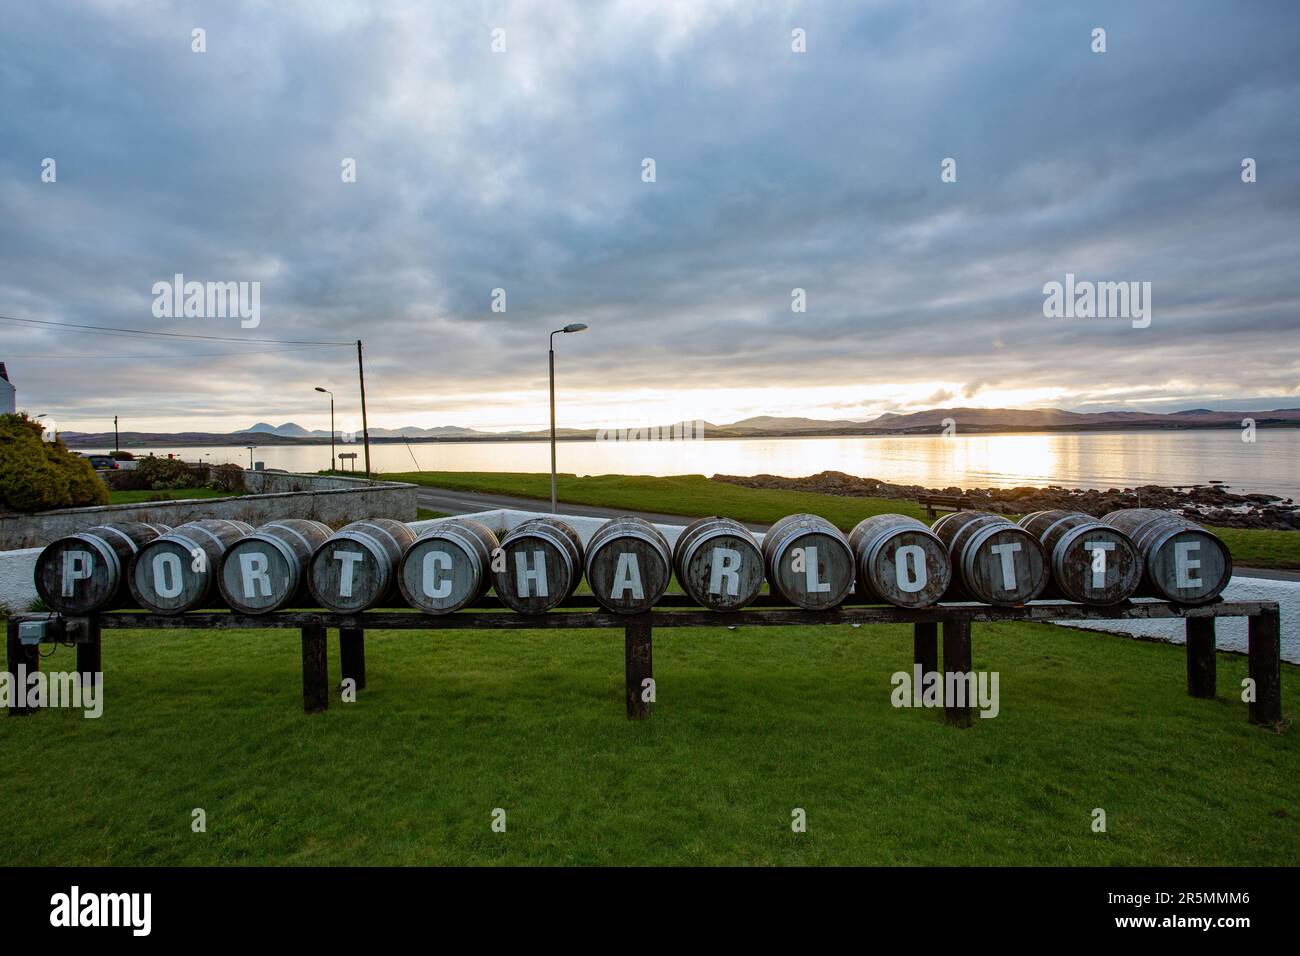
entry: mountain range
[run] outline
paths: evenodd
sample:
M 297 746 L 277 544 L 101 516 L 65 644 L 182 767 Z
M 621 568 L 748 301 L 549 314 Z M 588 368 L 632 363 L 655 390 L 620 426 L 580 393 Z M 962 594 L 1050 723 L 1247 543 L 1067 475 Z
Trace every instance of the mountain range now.
M 1074 431 L 1242 427 L 1243 419 L 1253 419 L 1257 426 L 1300 426 L 1300 408 L 1259 411 L 1218 411 L 1201 407 L 1166 414 L 1134 411 L 1075 412 L 1056 409 L 940 408 L 906 414 L 886 413 L 867 421 L 814 419 L 798 417 L 757 416 L 720 426 L 705 421 L 700 428 L 705 438 L 832 436 L 939 433 L 951 419 L 960 432 Z M 229 433 L 186 432 L 180 433 L 121 432 L 120 441 L 125 446 L 326 443 L 331 438 L 327 430 L 308 430 L 291 421 L 277 426 L 261 421 L 247 429 Z M 493 441 L 534 440 L 549 437 L 549 430 L 491 432 L 457 426 L 369 428 L 371 441 Z M 68 446 L 103 447 L 112 445 L 113 433 L 60 432 Z M 664 437 L 697 434 L 694 422 L 645 429 Z M 597 429 L 557 429 L 557 437 L 569 440 L 596 439 Z

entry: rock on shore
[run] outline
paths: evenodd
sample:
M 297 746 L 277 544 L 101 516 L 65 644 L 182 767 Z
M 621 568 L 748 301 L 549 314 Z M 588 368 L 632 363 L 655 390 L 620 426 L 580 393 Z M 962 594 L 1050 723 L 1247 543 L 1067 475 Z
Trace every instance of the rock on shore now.
M 1233 494 L 1220 487 L 1200 485 L 1178 488 L 1153 485 L 1121 489 L 1069 489 L 1057 486 L 1004 488 L 964 489 L 954 486 L 941 489 L 895 484 L 872 478 L 862 478 L 835 471 L 826 471 L 809 477 L 791 478 L 770 475 L 742 476 L 715 475 L 712 480 L 753 488 L 776 489 L 847 496 L 872 497 L 914 501 L 925 495 L 961 496 L 970 500 L 974 509 L 1011 515 L 1051 509 L 1068 509 L 1099 517 L 1113 510 L 1136 507 L 1157 508 L 1177 512 L 1199 522 L 1219 526 L 1281 530 L 1300 530 L 1300 507 L 1292 500 L 1264 494 Z

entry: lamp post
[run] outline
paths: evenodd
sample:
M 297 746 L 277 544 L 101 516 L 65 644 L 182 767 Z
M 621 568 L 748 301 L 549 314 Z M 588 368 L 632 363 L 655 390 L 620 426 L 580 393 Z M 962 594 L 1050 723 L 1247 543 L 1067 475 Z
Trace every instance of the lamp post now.
M 556 439 L 555 404 L 554 334 L 562 333 L 567 334 L 581 332 L 587 330 L 588 326 L 582 323 L 573 323 L 550 333 L 549 362 L 550 408 L 551 490 L 551 505 L 552 513 L 557 513 L 556 474 Z
M 253 451 L 258 446 L 252 445 L 246 446 L 246 447 L 250 454 L 250 461 L 249 470 L 252 471 L 254 463 L 253 460 Z
M 335 462 L 335 451 L 334 438 L 335 434 L 334 421 L 334 397 L 332 392 L 322 387 L 315 387 L 316 391 L 330 395 L 330 421 L 331 425 L 330 434 L 331 460 L 329 468 L 330 473 L 334 470 Z

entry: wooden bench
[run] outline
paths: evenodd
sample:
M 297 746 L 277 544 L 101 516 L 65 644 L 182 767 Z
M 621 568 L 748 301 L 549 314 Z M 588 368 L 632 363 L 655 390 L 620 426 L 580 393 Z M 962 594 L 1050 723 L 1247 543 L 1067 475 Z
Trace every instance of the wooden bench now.
M 939 511 L 947 512 L 965 510 L 974 510 L 974 504 L 969 498 L 958 496 L 936 495 L 918 496 L 917 503 L 925 507 L 927 518 L 934 519 Z

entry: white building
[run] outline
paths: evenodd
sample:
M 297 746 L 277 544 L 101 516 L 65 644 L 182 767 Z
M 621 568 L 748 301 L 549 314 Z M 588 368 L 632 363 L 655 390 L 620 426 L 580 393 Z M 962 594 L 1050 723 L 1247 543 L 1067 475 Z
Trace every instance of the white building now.
M 4 363 L 0 361 L 0 413 L 14 413 L 16 409 L 16 388 L 9 380 Z

